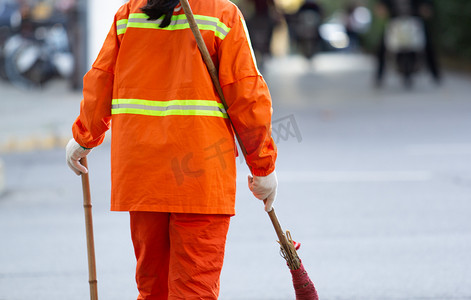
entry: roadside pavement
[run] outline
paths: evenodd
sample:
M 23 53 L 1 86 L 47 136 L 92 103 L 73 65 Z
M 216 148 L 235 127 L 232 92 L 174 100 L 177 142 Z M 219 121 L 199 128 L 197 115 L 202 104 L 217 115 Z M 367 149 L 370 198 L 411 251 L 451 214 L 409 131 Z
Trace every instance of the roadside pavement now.
M 48 83 L 42 90 L 26 90 L 18 88 L 4 81 L 0 81 L 0 195 L 5 187 L 5 172 L 2 160 L 2 154 L 33 151 L 40 150 L 47 150 L 59 147 L 64 147 L 71 135 L 71 126 L 79 111 L 81 96 L 81 92 L 77 92 L 71 91 L 63 80 L 58 80 Z
M 61 146 L 71 137 L 71 126 L 79 111 L 81 96 L 81 92 L 75 92 L 70 90 L 65 82 L 61 80 L 57 80 L 47 84 L 42 90 L 23 90 L 13 86 L 4 81 L 0 81 L 0 153 L 24 152 L 29 151 L 50 149 Z

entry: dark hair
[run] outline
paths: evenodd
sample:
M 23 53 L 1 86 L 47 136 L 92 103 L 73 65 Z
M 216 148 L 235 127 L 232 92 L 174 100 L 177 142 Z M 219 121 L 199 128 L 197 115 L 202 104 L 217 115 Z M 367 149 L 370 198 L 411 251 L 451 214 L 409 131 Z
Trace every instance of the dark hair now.
M 160 25 L 158 26 L 161 28 L 165 28 L 170 24 L 173 11 L 179 2 L 179 0 L 147 0 L 147 4 L 140 8 L 144 13 L 149 16 L 148 20 L 156 20 L 162 16 L 165 16 Z

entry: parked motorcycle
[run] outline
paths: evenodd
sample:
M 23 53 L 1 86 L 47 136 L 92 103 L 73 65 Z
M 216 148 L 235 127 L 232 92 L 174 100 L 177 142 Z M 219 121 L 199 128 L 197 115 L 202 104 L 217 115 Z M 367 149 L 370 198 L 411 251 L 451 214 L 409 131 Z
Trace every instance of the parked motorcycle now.
M 405 16 L 401 16 L 392 19 L 387 25 L 385 33 L 385 44 L 386 50 L 395 60 L 396 68 L 403 78 L 404 83 L 406 87 L 410 88 L 413 84 L 412 76 L 420 69 L 420 59 L 425 48 L 426 39 L 425 34 L 423 21 L 419 17 Z
M 5 62 L 3 53 L 3 49 L 5 44 L 9 37 L 10 37 L 19 31 L 22 21 L 22 17 L 20 11 L 20 6 L 16 1 L 12 0 L 0 0 L 0 78 L 7 79 L 4 69 L 4 64 Z
M 40 18 L 23 20 L 21 27 L 21 31 L 10 36 L 5 41 L 1 50 L 1 55 L 3 59 L 3 69 L 6 78 L 13 84 L 23 88 L 35 88 L 40 87 L 53 78 L 58 76 L 63 77 L 69 77 L 73 71 L 74 64 L 69 45 L 69 41 L 66 29 L 66 19 L 59 14 L 52 14 L 51 12 L 50 17 L 41 19 Z

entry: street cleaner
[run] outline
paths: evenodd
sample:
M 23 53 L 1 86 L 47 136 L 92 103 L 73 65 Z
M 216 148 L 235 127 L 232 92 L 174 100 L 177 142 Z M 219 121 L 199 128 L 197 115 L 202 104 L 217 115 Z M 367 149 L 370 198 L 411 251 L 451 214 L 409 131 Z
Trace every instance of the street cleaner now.
M 228 105 L 227 112 L 215 89 L 178 0 L 130 0 L 119 9 L 101 50 L 90 71 L 85 75 L 80 114 L 72 126 L 73 136 L 66 147 L 67 163 L 76 174 L 88 173 L 79 160 L 103 142 L 106 131 L 111 128 L 111 211 L 129 211 L 132 240 L 137 261 L 136 280 L 139 293 L 138 299 L 218 299 L 220 279 L 230 218 L 235 214 L 236 162 L 237 150 L 229 116 L 246 149 L 246 161 L 254 176 L 249 176 L 249 187 L 257 199 L 265 200 L 265 210 L 270 211 L 276 196 L 277 182 L 275 167 L 277 152 L 271 133 L 272 104 L 268 88 L 257 68 L 243 16 L 235 5 L 228 0 L 190 0 L 190 4 L 212 58 L 218 69 L 220 82 Z

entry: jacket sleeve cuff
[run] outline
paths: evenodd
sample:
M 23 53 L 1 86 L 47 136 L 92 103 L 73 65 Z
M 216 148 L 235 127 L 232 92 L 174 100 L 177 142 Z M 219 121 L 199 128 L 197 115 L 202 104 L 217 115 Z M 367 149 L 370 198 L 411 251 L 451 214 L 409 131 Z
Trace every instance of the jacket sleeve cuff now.
M 252 175 L 256 176 L 263 177 L 267 176 L 273 172 L 274 172 L 275 168 L 274 164 L 273 166 L 268 169 L 252 169 Z

